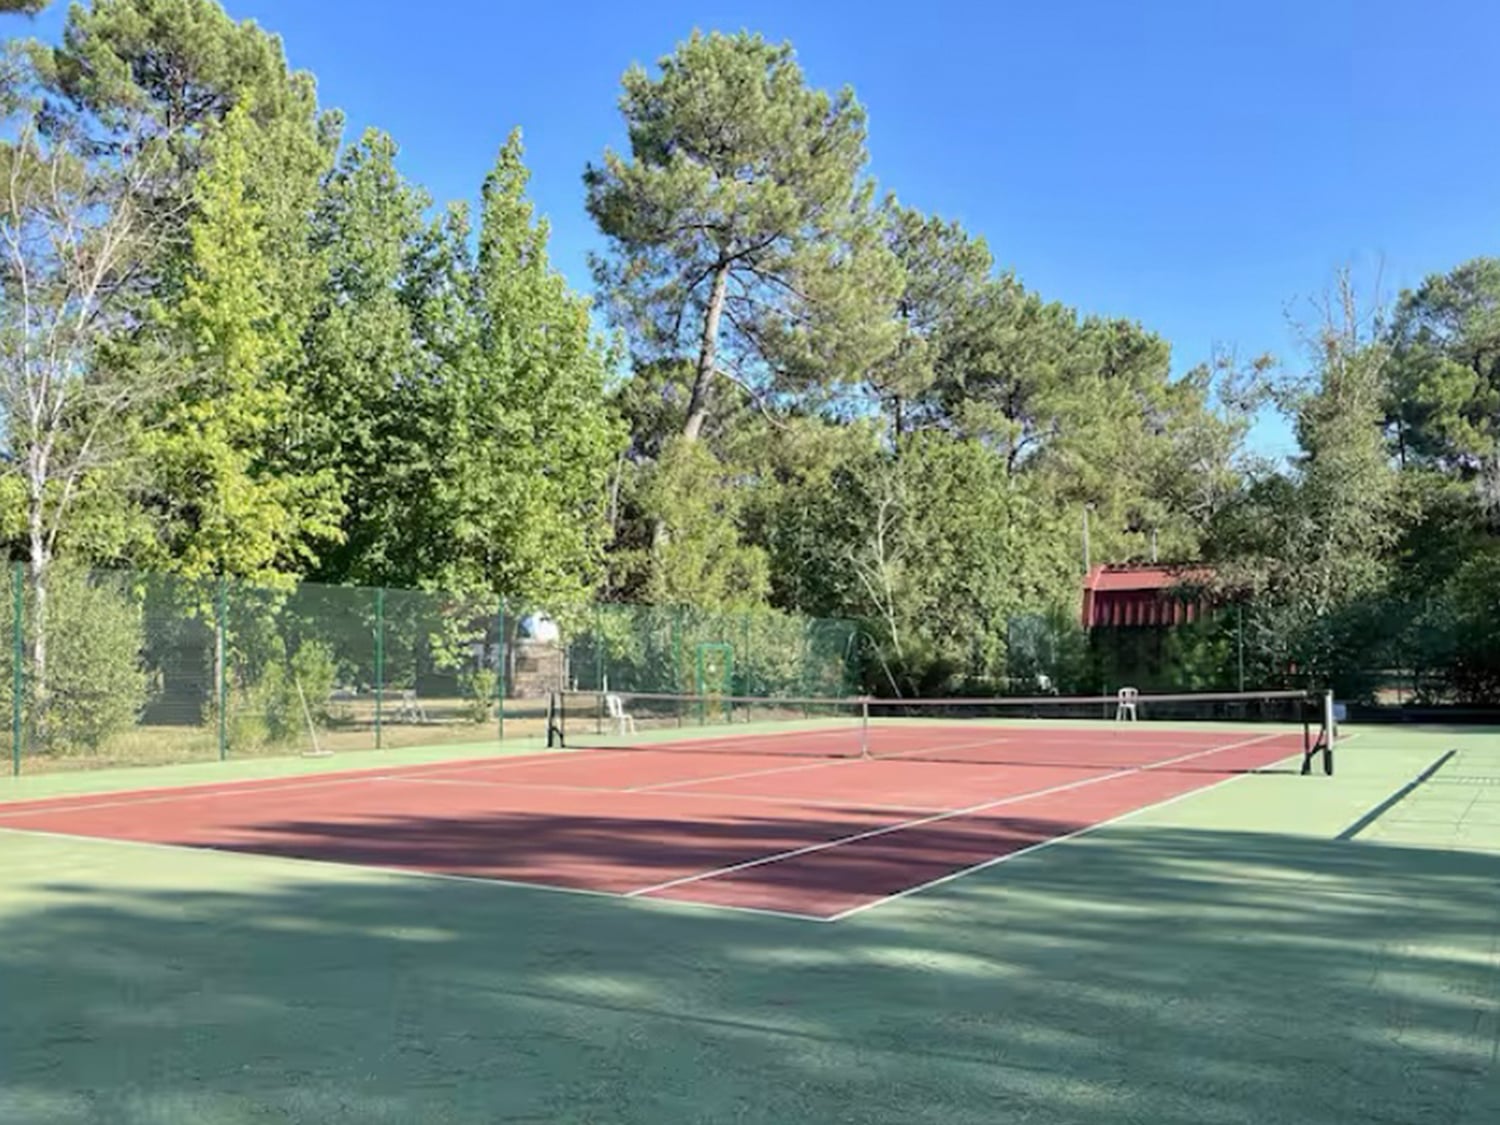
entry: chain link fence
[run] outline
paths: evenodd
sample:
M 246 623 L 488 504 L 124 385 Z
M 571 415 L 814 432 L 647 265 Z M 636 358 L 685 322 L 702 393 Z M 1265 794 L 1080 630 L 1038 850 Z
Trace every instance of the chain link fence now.
M 42 588 L 17 564 L 7 573 L 0 605 L 0 742 L 15 773 L 415 746 L 492 747 L 499 741 L 541 738 L 550 694 L 566 688 L 737 694 L 849 695 L 856 688 L 857 629 L 851 622 L 807 619 L 770 610 L 731 614 L 612 604 L 542 607 L 436 592 L 294 584 L 272 587 L 133 572 L 86 572 L 54 566 Z

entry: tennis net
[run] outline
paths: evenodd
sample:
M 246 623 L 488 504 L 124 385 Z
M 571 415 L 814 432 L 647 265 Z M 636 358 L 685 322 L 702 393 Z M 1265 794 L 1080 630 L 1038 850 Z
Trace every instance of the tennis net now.
M 891 699 L 867 698 L 796 698 L 585 691 L 555 693 L 549 715 L 549 744 L 555 747 L 818 758 L 860 758 L 1007 765 L 1062 765 L 1109 768 L 1158 763 L 1253 743 L 1301 755 L 1304 773 L 1320 758 L 1325 772 L 1332 773 L 1333 709 L 1327 694 L 1293 691 L 1015 698 Z

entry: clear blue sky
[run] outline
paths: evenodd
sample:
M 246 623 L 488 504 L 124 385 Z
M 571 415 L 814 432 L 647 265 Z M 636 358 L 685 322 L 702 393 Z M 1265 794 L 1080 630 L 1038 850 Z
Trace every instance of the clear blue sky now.
M 1322 289 L 1339 265 L 1352 262 L 1368 282 L 1379 269 L 1388 294 L 1475 255 L 1500 252 L 1500 91 L 1485 61 L 1500 37 L 1500 4 L 1377 0 L 1087 0 L 951 2 L 893 5 L 817 0 L 502 3 L 495 0 L 228 0 L 229 11 L 283 35 L 292 65 L 315 72 L 324 104 L 345 110 L 352 136 L 368 124 L 384 128 L 401 144 L 403 171 L 441 200 L 471 197 L 510 127 L 524 128 L 535 199 L 554 225 L 553 259 L 579 289 L 589 285 L 584 256 L 597 239 L 582 206 L 581 168 L 624 136 L 616 106 L 619 74 L 632 62 L 652 63 L 694 28 L 753 29 L 794 43 L 812 83 L 851 86 L 869 110 L 873 172 L 907 203 L 959 220 L 987 238 L 998 261 L 1046 296 L 1088 311 L 1130 317 L 1171 339 L 1179 371 L 1207 357 L 1215 343 L 1294 356 L 1286 309 Z M 1290 442 L 1284 428 L 1267 424 L 1255 436 L 1265 450 L 1282 453 Z M 50 12 L 38 30 L 57 26 L 62 12 Z

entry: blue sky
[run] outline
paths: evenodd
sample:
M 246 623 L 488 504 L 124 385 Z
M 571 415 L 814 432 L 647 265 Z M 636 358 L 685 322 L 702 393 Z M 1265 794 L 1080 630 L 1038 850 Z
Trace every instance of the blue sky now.
M 1500 249 L 1500 91 L 1483 60 L 1500 37 L 1500 4 L 1334 0 L 1088 0 L 890 5 L 822 0 L 763 0 L 757 3 L 506 3 L 495 0 L 228 0 L 228 10 L 283 35 L 292 64 L 316 74 L 324 104 L 345 110 L 352 135 L 371 124 L 390 132 L 402 148 L 402 170 L 441 200 L 472 197 L 510 127 L 523 127 L 536 202 L 554 225 L 553 259 L 578 288 L 590 286 L 584 258 L 597 239 L 582 206 L 581 170 L 608 145 L 624 141 L 616 104 L 619 74 L 632 62 L 652 63 L 694 28 L 753 29 L 794 43 L 812 83 L 852 86 L 869 111 L 872 171 L 907 203 L 959 220 L 986 237 L 998 261 L 1044 295 L 1087 311 L 1133 318 L 1172 340 L 1179 371 L 1207 357 L 1215 344 L 1297 359 L 1287 311 L 1321 290 L 1343 263 L 1390 295 L 1427 274 Z M 1291 447 L 1283 425 L 1258 426 L 1256 446 L 1276 454 Z M 44 34 L 61 20 L 59 10 L 39 22 Z

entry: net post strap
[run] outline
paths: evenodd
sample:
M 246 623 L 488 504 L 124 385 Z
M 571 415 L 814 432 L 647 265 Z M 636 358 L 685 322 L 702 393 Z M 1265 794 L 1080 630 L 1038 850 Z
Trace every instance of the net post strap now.
M 546 728 L 546 744 L 548 748 L 565 748 L 564 693 L 560 691 L 551 691 L 548 697 Z
M 1327 690 L 1315 694 L 1310 692 L 1305 706 L 1310 710 L 1316 708 L 1307 720 L 1316 719 L 1318 732 L 1315 738 L 1304 741 L 1304 754 L 1300 773 L 1305 776 L 1312 773 L 1314 760 L 1321 758 L 1324 775 L 1332 775 L 1334 771 L 1334 743 L 1337 737 L 1337 728 L 1334 695 L 1333 690 Z

